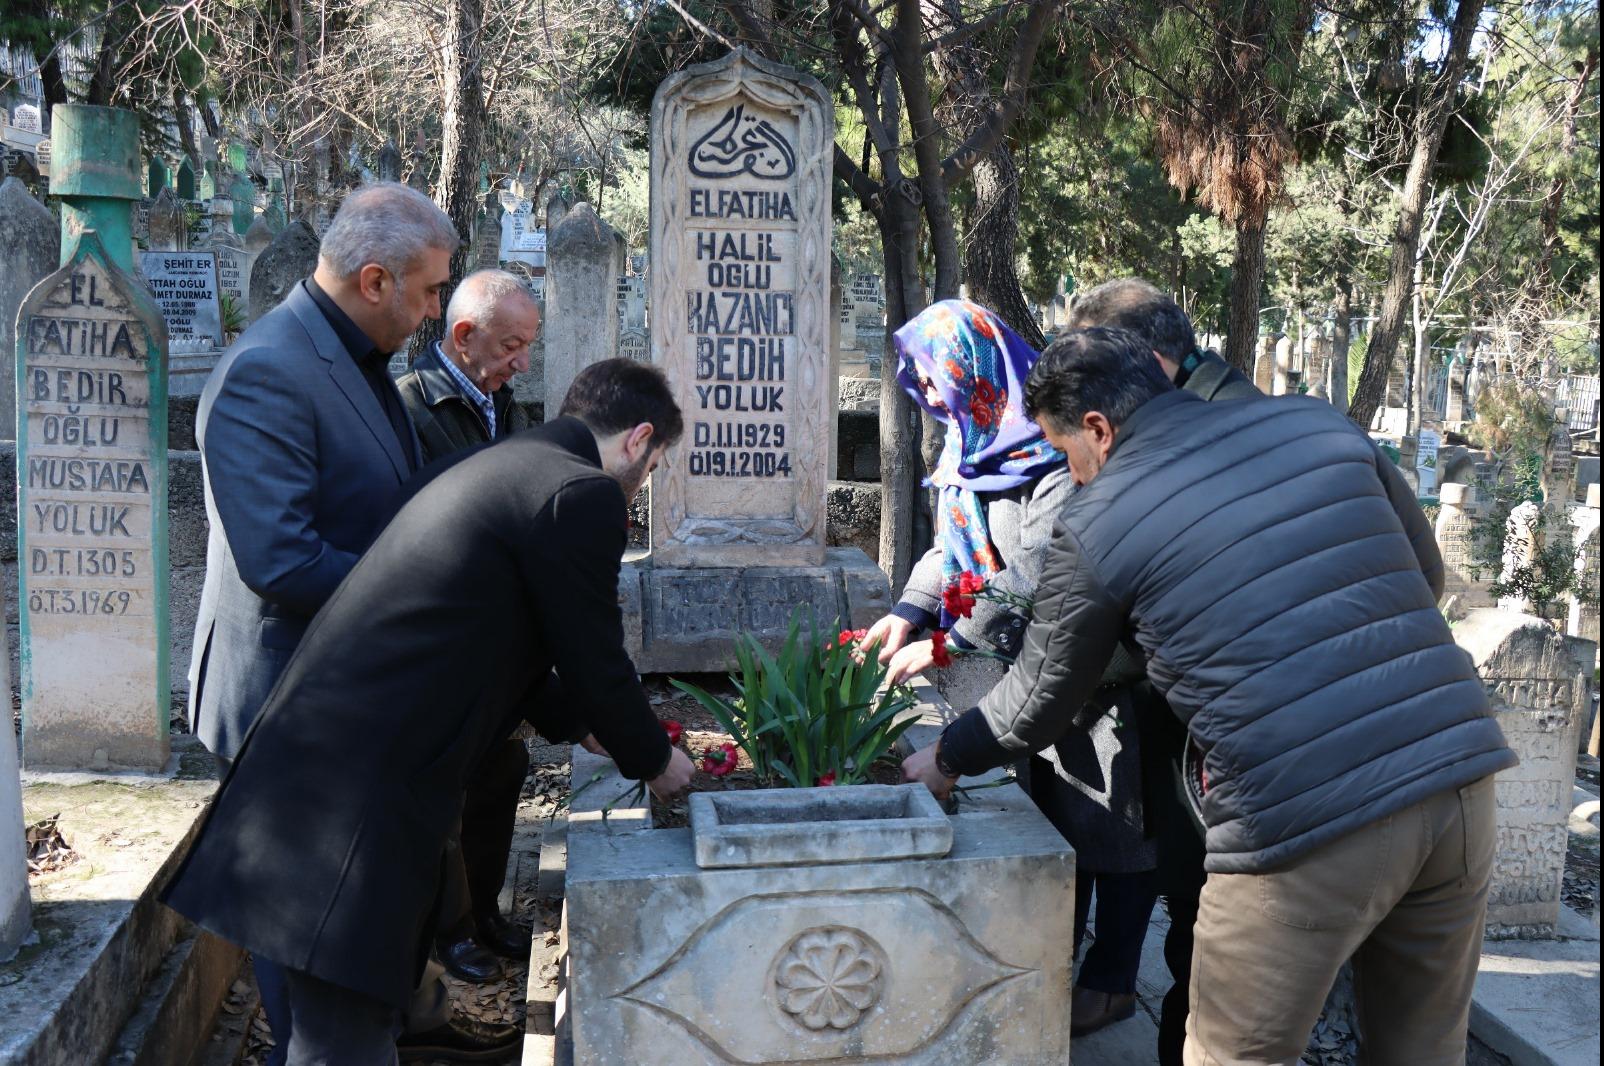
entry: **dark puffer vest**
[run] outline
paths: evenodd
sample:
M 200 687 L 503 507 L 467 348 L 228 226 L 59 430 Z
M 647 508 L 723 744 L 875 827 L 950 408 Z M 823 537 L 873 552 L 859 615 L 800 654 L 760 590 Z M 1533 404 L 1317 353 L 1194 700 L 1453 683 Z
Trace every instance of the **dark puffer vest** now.
M 1100 474 L 1071 500 L 1054 532 L 1023 651 L 1007 678 L 943 735 L 942 754 L 967 773 L 1047 747 L 1070 728 L 1121 638 L 1132 638 L 1148 656 L 1148 673 L 1203 753 L 1208 785 L 1203 804 L 1210 872 L 1256 872 L 1271 869 L 1376 819 L 1514 764 L 1469 655 L 1456 646 L 1425 575 L 1442 564 L 1417 505 L 1388 461 L 1354 425 L 1325 402 L 1288 396 L 1210 404 L 1181 391 L 1150 400 L 1120 428 L 1114 452 Z

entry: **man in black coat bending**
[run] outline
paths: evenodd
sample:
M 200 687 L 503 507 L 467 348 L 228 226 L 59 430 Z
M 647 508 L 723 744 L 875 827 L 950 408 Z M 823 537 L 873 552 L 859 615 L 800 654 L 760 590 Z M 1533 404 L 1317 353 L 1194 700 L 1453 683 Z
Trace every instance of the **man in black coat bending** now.
M 662 797 L 686 787 L 693 767 L 660 728 L 625 649 L 616 587 L 626 539 L 626 504 L 684 426 L 661 372 L 625 359 L 593 364 L 577 376 L 557 420 L 467 457 L 434 479 L 407 503 L 320 611 L 247 737 L 203 830 L 163 899 L 198 925 L 288 968 L 294 1026 L 289 1062 L 374 1066 L 395 1062 L 394 1033 L 427 953 L 445 840 L 457 816 L 467 775 L 490 746 L 506 737 L 536 689 L 555 667 L 576 713 L 626 776 L 644 780 Z

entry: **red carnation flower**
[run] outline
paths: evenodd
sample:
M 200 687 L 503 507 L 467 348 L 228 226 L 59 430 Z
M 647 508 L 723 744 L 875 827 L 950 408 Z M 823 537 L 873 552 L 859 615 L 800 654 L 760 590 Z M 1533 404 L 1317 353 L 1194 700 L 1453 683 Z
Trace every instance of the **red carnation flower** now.
M 932 663 L 939 668 L 945 668 L 952 665 L 953 660 L 947 646 L 947 635 L 945 630 L 937 629 L 932 632 L 931 640 L 932 646 Z
M 836 639 L 836 645 L 844 647 L 853 643 L 855 638 L 854 630 L 848 629 L 842 629 L 839 633 Z
M 967 593 L 961 581 L 948 586 L 943 592 L 943 605 L 947 614 L 952 617 L 969 617 L 976 602 L 974 596 Z
M 738 750 L 733 743 L 727 742 L 704 753 L 701 760 L 701 769 L 713 777 L 724 777 L 735 769 L 738 762 Z
M 829 771 L 818 778 L 817 783 L 818 786 L 834 786 L 836 783 L 836 775 L 834 771 Z
M 960 591 L 966 595 L 973 596 L 983 591 L 986 584 L 985 580 L 971 571 L 964 571 L 959 575 L 958 584 Z
M 671 720 L 661 721 L 662 727 L 667 735 L 671 745 L 677 745 L 680 741 L 684 731 L 681 723 Z

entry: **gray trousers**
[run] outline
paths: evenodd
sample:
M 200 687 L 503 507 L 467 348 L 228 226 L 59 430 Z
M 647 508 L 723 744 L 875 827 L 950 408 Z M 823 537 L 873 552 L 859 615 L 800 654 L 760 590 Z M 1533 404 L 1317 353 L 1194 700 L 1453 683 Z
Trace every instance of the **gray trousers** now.
M 288 1066 L 398 1066 L 396 1039 L 401 1030 L 401 1011 L 363 994 L 321 980 L 303 971 L 284 970 L 293 1025 L 288 1051 Z

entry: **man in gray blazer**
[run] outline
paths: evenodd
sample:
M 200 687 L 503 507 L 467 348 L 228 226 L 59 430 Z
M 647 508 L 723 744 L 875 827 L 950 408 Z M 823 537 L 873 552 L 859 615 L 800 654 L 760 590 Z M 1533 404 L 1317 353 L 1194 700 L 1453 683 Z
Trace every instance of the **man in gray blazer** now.
M 209 532 L 207 572 L 198 615 L 189 677 L 191 727 L 227 771 L 311 620 L 376 537 L 399 501 L 401 485 L 422 465 L 417 438 L 386 364 L 426 317 L 441 316 L 440 292 L 450 280 L 450 257 L 461 241 L 449 218 L 426 195 L 398 183 L 381 183 L 349 194 L 322 238 L 317 270 L 233 343 L 208 380 L 197 413 L 197 439 L 202 453 Z M 483 1052 L 506 1034 L 467 1033 L 451 1026 L 443 986 L 429 981 L 409 1029 L 420 1032 L 431 1058 Z M 258 959 L 258 979 L 278 1047 L 275 1065 L 287 1050 L 291 1022 L 278 968 Z

